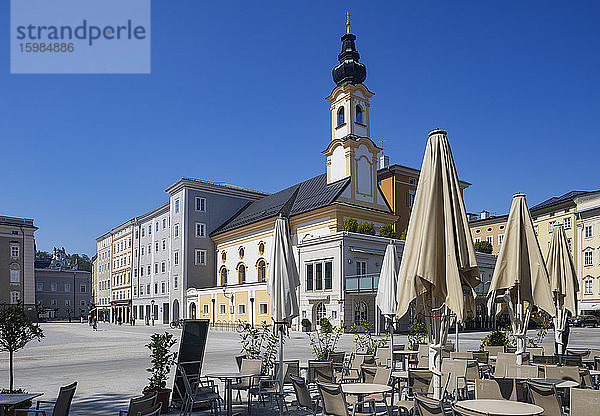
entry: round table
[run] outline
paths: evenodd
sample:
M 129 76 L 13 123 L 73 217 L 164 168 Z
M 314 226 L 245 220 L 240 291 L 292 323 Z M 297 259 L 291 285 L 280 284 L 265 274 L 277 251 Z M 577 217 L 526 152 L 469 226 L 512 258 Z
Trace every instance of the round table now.
M 342 392 L 345 394 L 356 395 L 359 402 L 363 401 L 365 395 L 375 394 L 382 393 L 386 393 L 392 391 L 392 387 L 387 385 L 371 383 L 347 383 L 341 384 Z M 361 410 L 362 412 L 362 405 Z
M 252 374 L 248 374 L 237 372 L 220 372 L 216 373 L 210 373 L 205 376 L 212 378 L 216 378 L 224 382 L 226 394 L 225 395 L 225 404 L 227 411 L 227 416 L 232 416 L 232 384 L 233 380 L 237 380 L 242 378 L 257 377 L 257 375 Z
M 469 400 L 459 401 L 454 405 L 456 406 L 469 411 L 484 413 L 495 416 L 510 416 L 514 415 L 531 416 L 543 414 L 544 410 L 542 407 L 536 405 L 514 401 L 506 400 L 482 399 L 478 399 L 474 400 Z

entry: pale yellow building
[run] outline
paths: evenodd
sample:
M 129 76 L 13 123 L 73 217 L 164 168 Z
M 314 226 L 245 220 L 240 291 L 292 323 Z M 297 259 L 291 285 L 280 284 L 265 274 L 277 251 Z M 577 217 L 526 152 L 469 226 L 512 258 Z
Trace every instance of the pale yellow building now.
M 112 238 L 111 269 L 111 298 L 110 302 L 111 306 L 111 318 L 112 322 L 119 322 L 128 323 L 131 318 L 131 282 L 133 266 L 132 256 L 133 220 L 130 220 L 111 231 Z
M 577 207 L 577 221 L 575 229 L 575 237 L 578 249 L 575 255 L 577 265 L 578 275 L 580 278 L 580 295 L 579 310 L 584 313 L 600 312 L 600 191 L 583 194 L 575 198 L 575 202 Z

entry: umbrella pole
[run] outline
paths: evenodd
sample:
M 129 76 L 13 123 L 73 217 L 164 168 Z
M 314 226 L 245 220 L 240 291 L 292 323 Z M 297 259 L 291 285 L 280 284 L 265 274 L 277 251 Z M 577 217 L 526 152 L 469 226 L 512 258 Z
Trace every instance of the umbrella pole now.
M 441 316 L 435 314 L 442 314 L 442 308 L 435 308 L 436 302 L 435 297 L 432 293 L 431 298 L 431 305 L 430 316 L 425 320 L 428 324 L 429 342 L 429 367 L 433 374 L 432 382 L 433 394 L 434 398 L 439 400 L 442 396 L 442 390 L 441 357 L 441 349 L 443 345 L 443 340 L 441 340 Z
M 394 352 L 394 337 L 393 339 L 394 333 L 394 319 L 392 315 L 389 327 L 390 337 L 390 348 L 391 366 L 390 366 L 392 371 L 394 371 L 395 367 Z
M 520 284 L 517 284 L 517 308 L 516 312 L 517 328 L 517 350 L 516 365 L 522 365 L 522 357 L 524 350 L 524 340 L 522 336 L 524 322 L 523 321 L 523 306 L 521 301 L 521 297 Z
M 283 381 L 284 377 L 283 364 L 283 334 L 284 328 L 283 324 L 280 324 L 279 329 L 279 395 L 278 393 L 279 398 L 278 402 L 279 412 L 280 416 L 283 415 Z
M 459 352 L 459 327 L 458 316 L 456 316 L 455 329 L 455 341 L 456 345 L 455 347 L 455 351 Z

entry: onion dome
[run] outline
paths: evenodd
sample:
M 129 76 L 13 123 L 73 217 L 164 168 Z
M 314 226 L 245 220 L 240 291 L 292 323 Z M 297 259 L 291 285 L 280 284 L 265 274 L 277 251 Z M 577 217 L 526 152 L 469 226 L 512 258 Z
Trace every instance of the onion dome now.
M 348 33 L 341 37 L 342 43 L 342 50 L 338 57 L 340 64 L 333 68 L 332 73 L 333 79 L 337 86 L 344 86 L 350 84 L 354 85 L 363 83 L 366 78 L 366 66 L 358 61 L 360 56 L 356 49 L 355 44 L 356 36 L 350 33 Z

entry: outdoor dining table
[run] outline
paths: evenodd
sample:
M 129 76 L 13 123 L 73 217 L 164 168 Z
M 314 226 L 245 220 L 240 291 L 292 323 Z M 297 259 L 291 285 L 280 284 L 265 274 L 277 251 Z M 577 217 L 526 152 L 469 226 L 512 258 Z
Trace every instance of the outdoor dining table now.
M 0 416 L 4 416 L 4 410 L 5 406 L 16 405 L 40 396 L 44 393 L 13 393 L 11 394 L 0 394 Z
M 345 394 L 358 396 L 356 397 L 359 402 L 364 400 L 364 396 L 372 394 L 385 393 L 392 391 L 392 387 L 388 385 L 371 383 L 347 383 L 341 384 L 342 392 Z
M 576 387 L 580 385 L 581 384 L 577 382 L 572 380 L 554 379 L 544 378 L 533 378 L 535 379 L 531 379 L 531 381 L 544 384 L 548 384 L 553 385 L 557 388 L 567 388 Z
M 406 370 L 408 366 L 407 364 L 410 357 L 411 356 L 416 355 L 420 352 L 417 350 L 400 350 L 396 351 L 393 351 L 394 355 L 398 355 L 402 357 L 402 370 Z
M 218 379 L 224 382 L 225 386 L 225 406 L 227 410 L 227 415 L 232 416 L 232 385 L 233 381 L 244 378 L 255 377 L 256 375 L 252 374 L 248 374 L 236 372 L 223 372 L 219 373 L 214 373 L 206 374 L 207 377 L 214 378 Z
M 542 414 L 544 410 L 542 407 L 532 404 L 508 400 L 488 399 L 476 399 L 474 400 L 466 400 L 456 402 L 455 406 L 468 411 L 483 413 L 492 416 L 509 416 L 513 415 L 528 416 L 533 416 Z

